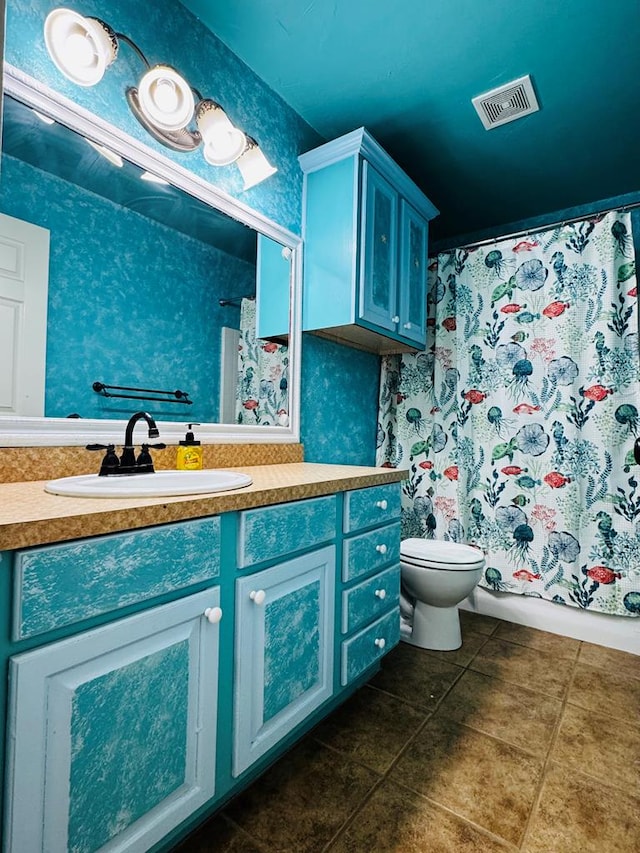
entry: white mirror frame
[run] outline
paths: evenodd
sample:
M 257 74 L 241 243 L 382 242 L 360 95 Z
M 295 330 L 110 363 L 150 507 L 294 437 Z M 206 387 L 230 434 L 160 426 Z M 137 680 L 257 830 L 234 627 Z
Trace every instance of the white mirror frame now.
M 152 149 L 13 66 L 4 62 L 3 88 L 5 93 L 95 142 L 106 146 L 128 160 L 168 181 L 185 192 L 291 249 L 290 320 L 289 351 L 290 362 L 289 425 L 276 427 L 229 424 L 200 424 L 197 435 L 203 443 L 297 443 L 299 438 L 301 323 L 302 242 L 301 238 Z M 0 447 L 78 445 L 99 441 L 121 443 L 127 420 L 111 420 L 0 416 Z M 179 422 L 158 421 L 161 439 L 170 445 L 184 437 L 184 425 Z

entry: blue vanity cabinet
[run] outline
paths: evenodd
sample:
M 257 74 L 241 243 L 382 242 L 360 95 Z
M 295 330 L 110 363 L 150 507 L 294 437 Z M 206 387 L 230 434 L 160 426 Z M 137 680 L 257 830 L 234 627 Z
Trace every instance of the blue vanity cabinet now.
M 4 852 L 9 853 L 77 853 L 164 851 L 256 777 L 272 761 L 369 678 L 379 661 L 398 639 L 400 483 L 373 487 L 78 540 L 22 549 L 2 556 L 2 596 L 6 622 L 11 608 L 11 641 L 4 644 L 3 661 L 9 668 L 4 807 Z
M 214 796 L 217 704 L 218 626 L 202 615 L 219 604 L 219 588 L 215 587 L 10 658 L 10 669 L 5 850 L 15 853 L 94 851 L 103 849 L 143 853 Z
M 399 641 L 400 543 L 400 483 L 349 491 L 345 496 L 343 518 L 342 601 L 340 682 L 342 686 L 349 685 L 371 667 Z
M 379 353 L 410 351 L 424 348 L 426 343 L 427 253 L 428 223 L 439 212 L 404 172 L 386 153 L 363 127 L 303 155 L 299 159 L 304 175 L 304 259 L 303 328 L 343 342 Z

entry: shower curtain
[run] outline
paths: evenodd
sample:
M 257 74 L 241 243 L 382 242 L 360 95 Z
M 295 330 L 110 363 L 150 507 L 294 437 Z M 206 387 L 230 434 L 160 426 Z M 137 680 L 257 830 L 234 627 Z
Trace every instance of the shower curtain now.
M 289 421 L 288 370 L 289 366 L 288 346 L 256 338 L 256 303 L 254 299 L 244 298 L 241 303 L 240 318 L 240 335 L 238 349 L 238 380 L 236 398 L 236 422 L 242 424 L 277 426 L 287 426 Z
M 403 487 L 402 536 L 435 538 L 479 545 L 487 555 L 482 585 L 490 589 L 520 593 L 609 614 L 636 615 L 640 612 L 640 470 L 633 458 L 634 439 L 640 434 L 637 289 L 629 213 L 614 212 L 523 238 L 442 253 L 431 265 L 427 351 L 383 359 L 378 434 L 378 465 L 409 468 L 410 477 Z

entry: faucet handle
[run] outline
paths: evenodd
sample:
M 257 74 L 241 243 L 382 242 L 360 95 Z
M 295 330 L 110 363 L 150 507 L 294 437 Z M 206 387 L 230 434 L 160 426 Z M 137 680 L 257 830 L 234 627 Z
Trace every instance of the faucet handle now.
M 99 476 L 107 476 L 118 472 L 120 467 L 120 461 L 115 452 L 115 444 L 110 444 L 106 445 L 100 444 L 88 444 L 85 449 L 92 451 L 105 450 L 107 451 L 102 461 Z
M 159 443 L 153 444 L 143 443 L 141 446 L 141 450 L 136 460 L 136 471 L 140 473 L 153 473 L 154 471 L 153 461 L 150 452 L 149 453 L 150 448 L 155 449 L 164 449 L 167 445 L 164 443 Z

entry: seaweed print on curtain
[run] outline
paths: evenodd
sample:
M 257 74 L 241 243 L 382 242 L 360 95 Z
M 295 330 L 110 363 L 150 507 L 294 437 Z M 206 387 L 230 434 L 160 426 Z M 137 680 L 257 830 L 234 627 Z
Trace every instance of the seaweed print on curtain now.
M 426 353 L 387 357 L 383 362 L 377 463 L 408 468 L 411 473 L 403 494 L 403 536 L 432 537 L 476 544 L 488 555 L 481 585 L 492 589 L 530 595 L 609 614 L 636 615 L 640 612 L 640 470 L 633 460 L 633 442 L 640 433 L 637 292 L 629 214 L 612 212 L 604 216 L 561 227 L 520 240 L 505 240 L 480 248 L 443 253 L 431 264 L 429 342 Z
M 256 302 L 252 299 L 244 298 L 241 303 L 240 322 L 240 335 L 238 349 L 238 380 L 236 398 L 236 423 L 245 424 L 273 426 L 288 426 L 288 385 L 289 363 L 287 346 L 266 340 L 256 338 Z

